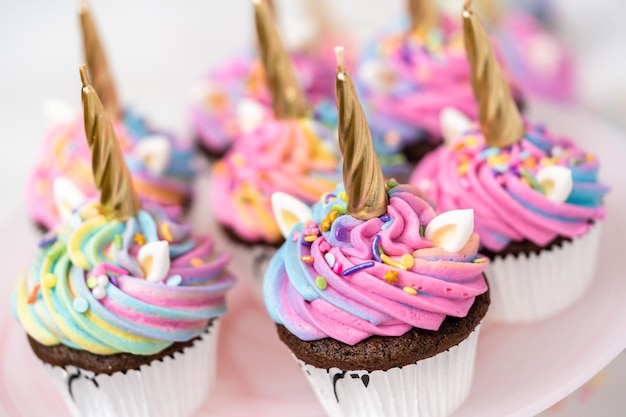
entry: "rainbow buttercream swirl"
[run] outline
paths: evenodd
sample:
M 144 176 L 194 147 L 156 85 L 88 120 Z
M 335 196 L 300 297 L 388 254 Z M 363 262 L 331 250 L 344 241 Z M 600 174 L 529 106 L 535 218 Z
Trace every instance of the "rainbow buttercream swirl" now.
M 241 238 L 251 243 L 262 242 L 273 244 L 280 242 L 282 237 L 273 215 L 270 196 L 277 191 L 285 192 L 311 204 L 321 195 L 332 190 L 340 179 L 338 151 L 334 132 L 310 119 L 304 118 L 295 120 L 270 120 L 236 144 L 224 158 L 215 164 L 213 171 L 211 191 L 213 205 L 216 217 L 222 225 L 233 230 Z
M 49 346 L 61 344 L 96 354 L 106 355 L 121 352 L 144 355 L 157 353 L 175 342 L 187 341 L 203 333 L 210 319 L 216 318 L 225 313 L 225 294 L 235 281 L 225 270 L 229 255 L 215 253 L 212 239 L 194 237 L 188 226 L 172 222 L 158 206 L 146 203 L 139 213 L 125 222 L 109 221 L 99 212 L 99 203 L 86 203 L 75 210 L 68 222 L 59 227 L 54 236 L 45 238 L 35 259 L 25 275 L 19 279 L 13 298 L 13 312 L 29 335 L 40 343 Z M 147 245 L 166 242 L 169 253 L 153 256 L 150 263 L 140 261 L 139 252 Z M 147 280 L 151 268 L 161 268 L 162 278 Z
M 373 335 L 400 336 L 414 327 L 436 331 L 447 316 L 465 317 L 473 304 L 475 297 L 488 291 L 483 274 L 487 259 L 477 254 L 479 238 L 475 233 L 458 253 L 451 253 L 437 247 L 423 236 L 423 230 L 436 216 L 435 211 L 415 188 L 405 185 L 390 184 L 388 212 L 383 216 L 363 221 L 346 214 L 346 195 L 341 184 L 332 194 L 327 194 L 313 208 L 313 221 L 297 224 L 284 244 L 271 261 L 264 282 L 264 296 L 267 309 L 275 322 L 283 325 L 301 340 L 310 341 L 329 337 L 348 344 L 353 345 Z
M 445 107 L 453 106 L 470 117 L 477 117 L 477 109 L 470 82 L 470 70 L 464 50 L 462 32 L 459 26 L 450 19 L 444 17 L 441 21 L 441 26 L 430 30 L 428 39 L 420 40 L 410 34 L 407 20 L 385 32 L 375 40 L 366 46 L 356 81 L 364 99 L 374 136 L 384 135 L 396 131 L 401 137 L 403 143 L 408 144 L 427 135 L 440 137 L 439 114 Z
M 192 145 L 184 145 L 171 135 L 154 130 L 142 119 L 130 112 L 126 112 L 122 122 L 114 123 L 114 128 L 133 179 L 133 185 L 139 196 L 143 200 L 157 203 L 164 206 L 170 215 L 177 216 L 181 214 L 185 205 L 189 203 L 192 195 L 191 181 L 195 174 L 192 164 L 194 153 Z M 53 194 L 54 180 L 58 177 L 66 178 L 76 185 L 86 198 L 95 198 L 97 194 L 91 171 L 91 154 L 85 138 L 83 117 L 77 117 L 73 121 L 56 125 L 47 133 L 42 145 L 37 163 L 30 175 L 27 191 L 27 208 L 34 220 L 48 230 L 61 223 L 61 218 L 56 206 Z M 155 153 L 143 154 L 140 150 Z
M 501 149 L 487 146 L 483 135 L 477 127 L 465 133 L 452 144 L 440 148 L 425 158 L 412 174 L 411 182 L 432 197 L 440 211 L 469 208 L 475 209 L 475 228 L 484 247 L 492 251 L 502 251 L 510 242 L 527 240 L 541 247 L 545 246 L 557 237 L 574 238 L 585 234 L 595 222 L 605 217 L 603 198 L 609 188 L 598 182 L 599 163 L 595 156 L 580 149 L 570 140 L 555 136 L 543 126 L 526 124 L 526 135 L 518 142 L 509 147 Z M 542 169 L 556 166 L 565 167 L 571 171 L 572 190 L 564 201 L 555 201 L 547 197 L 547 190 L 539 182 L 537 178 Z

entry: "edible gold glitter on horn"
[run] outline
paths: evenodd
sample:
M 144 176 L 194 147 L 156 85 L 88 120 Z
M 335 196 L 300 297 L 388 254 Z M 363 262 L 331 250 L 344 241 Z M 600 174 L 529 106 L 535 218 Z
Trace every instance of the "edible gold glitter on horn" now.
M 408 12 L 411 23 L 411 33 L 421 39 L 426 39 L 430 31 L 433 27 L 437 26 L 439 17 L 438 14 L 437 6 L 434 0 L 408 0 L 407 4 Z
M 133 189 L 131 176 L 126 165 L 117 139 L 115 135 L 111 121 L 107 115 L 104 106 L 94 88 L 89 82 L 86 65 L 82 65 L 79 70 L 82 83 L 82 98 L 86 138 L 92 155 L 92 169 L 96 185 L 100 192 L 100 200 L 103 213 L 109 220 L 113 219 L 124 221 L 136 215 L 140 208 L 138 199 Z
M 308 108 L 304 95 L 295 74 L 293 65 L 280 39 L 271 10 L 265 0 L 254 0 L 255 19 L 259 53 L 263 66 L 267 85 L 272 97 L 272 104 L 275 117 L 279 119 L 295 119 L 303 117 L 307 114 Z
M 338 126 L 338 134 L 339 144 L 343 157 L 343 179 L 346 193 L 348 197 L 347 212 L 354 217 L 364 221 L 384 214 L 387 210 L 387 197 L 384 178 L 378 158 L 375 152 L 369 127 L 352 80 L 344 68 L 343 55 L 343 48 L 337 47 L 336 51 L 338 64 L 336 80 L 336 97 L 339 117 Z
M 121 116 L 121 111 L 113 79 L 108 64 L 105 52 L 97 31 L 95 23 L 88 6 L 86 0 L 81 0 L 79 13 L 82 32 L 84 59 L 90 74 L 93 86 L 97 92 L 109 116 L 117 121 Z
M 489 38 L 479 18 L 472 10 L 470 1 L 465 1 L 463 14 L 464 34 L 464 42 L 471 69 L 471 78 L 475 97 L 479 104 L 479 116 L 482 129 L 487 145 L 494 147 L 505 147 L 517 142 L 523 137 L 525 130 L 523 121 L 511 94 L 510 88 L 493 52 Z

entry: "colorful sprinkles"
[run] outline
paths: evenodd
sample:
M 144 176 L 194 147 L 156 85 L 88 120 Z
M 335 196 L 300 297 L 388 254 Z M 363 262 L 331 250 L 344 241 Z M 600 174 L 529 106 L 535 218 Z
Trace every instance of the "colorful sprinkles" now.
M 44 286 L 47 288 L 52 288 L 56 285 L 57 281 L 57 279 L 55 275 L 51 273 L 46 273 L 44 276 L 42 281 Z
M 321 276 L 317 276 L 315 282 L 316 282 L 316 286 L 321 290 L 326 290 L 327 288 L 327 282 L 325 278 Z
M 373 267 L 376 263 L 373 261 L 369 261 L 358 265 L 356 265 L 345 270 L 341 273 L 344 277 L 351 275 L 365 269 Z

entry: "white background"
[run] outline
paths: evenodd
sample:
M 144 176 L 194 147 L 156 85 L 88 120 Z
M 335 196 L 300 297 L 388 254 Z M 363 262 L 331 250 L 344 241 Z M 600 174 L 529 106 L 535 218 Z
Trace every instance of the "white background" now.
M 91 4 L 123 102 L 138 110 L 160 125 L 187 136 L 186 109 L 191 87 L 208 68 L 234 52 L 252 45 L 252 13 L 250 0 L 92 0 Z M 81 44 L 77 13 L 78 0 L 0 0 L 0 219 L 5 219 L 23 208 L 24 189 L 27 173 L 33 163 L 37 147 L 47 127 L 42 104 L 49 98 L 60 99 L 80 109 L 80 84 L 77 67 L 82 63 Z M 626 126 L 626 24 L 626 2 L 618 0 L 557 0 L 556 4 L 562 16 L 560 28 L 576 55 L 581 75 L 578 88 L 583 106 L 591 112 L 602 114 L 608 122 Z M 362 40 L 402 10 L 404 0 L 326 0 L 333 8 L 344 32 Z M 288 38 L 303 39 L 311 29 L 304 17 L 302 0 L 279 0 L 283 29 Z M 606 407 L 599 415 L 619 416 L 624 403 L 614 386 L 609 384 L 597 406 Z M 576 415 L 576 409 L 590 415 L 592 408 L 568 407 L 566 415 Z M 620 378 L 623 373 L 612 372 L 613 378 Z M 620 369 L 626 369 L 623 359 Z

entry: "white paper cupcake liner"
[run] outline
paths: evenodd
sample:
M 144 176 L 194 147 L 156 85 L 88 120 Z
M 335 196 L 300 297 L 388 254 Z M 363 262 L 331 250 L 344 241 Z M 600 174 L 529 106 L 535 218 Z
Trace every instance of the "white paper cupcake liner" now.
M 569 242 L 564 242 L 561 246 L 540 253 L 516 257 L 509 255 L 504 258 L 497 258 L 489 264 L 485 273 L 490 286 L 491 304 L 484 322 L 496 322 L 519 323 L 537 321 L 556 314 L 576 302 L 584 293 L 593 279 L 602 226 L 599 222 L 586 235 Z
M 193 345 L 173 354 L 140 367 L 140 369 L 114 373 L 113 375 L 99 374 L 72 366 L 61 367 L 44 364 L 74 417 L 188 417 L 201 405 L 215 382 L 215 366 L 219 320 L 214 320 L 208 332 L 203 334 Z
M 343 371 L 337 368 L 321 369 L 297 360 L 329 417 L 446 417 L 456 410 L 468 396 L 473 376 L 476 348 L 480 327 L 479 325 L 466 340 L 448 350 L 434 356 L 400 368 L 395 368 L 385 371 Z

